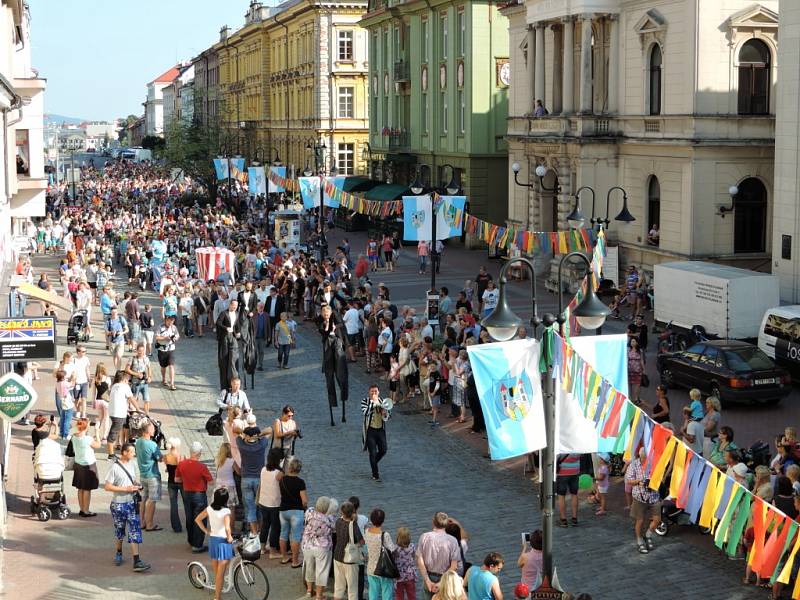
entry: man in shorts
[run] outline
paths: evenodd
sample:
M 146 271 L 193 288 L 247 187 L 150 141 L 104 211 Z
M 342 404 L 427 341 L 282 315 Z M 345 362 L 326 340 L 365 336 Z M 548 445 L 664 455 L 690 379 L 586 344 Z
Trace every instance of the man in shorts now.
M 631 486 L 633 499 L 630 511 L 630 515 L 634 522 L 636 540 L 639 553 L 646 554 L 653 550 L 653 532 L 661 522 L 661 499 L 658 491 L 650 489 L 649 482 L 644 469 L 644 463 L 647 457 L 647 451 L 641 447 L 638 454 L 628 467 L 625 476 L 625 481 Z M 649 520 L 649 526 L 642 537 L 642 529 L 646 520 Z
M 574 527 L 578 525 L 577 513 L 578 509 L 578 496 L 580 469 L 580 454 L 567 454 L 558 456 L 556 463 L 556 492 L 558 499 L 558 505 L 560 516 L 560 521 L 559 525 L 562 527 L 568 527 L 568 522 L 566 516 L 566 495 L 569 493 L 571 497 L 571 523 Z
M 115 306 L 111 310 L 108 322 L 106 324 L 106 335 L 111 351 L 115 370 L 119 370 L 121 365 L 122 358 L 125 348 L 125 337 L 129 331 L 126 319 L 118 314 L 118 310 Z
M 108 404 L 109 404 L 108 410 L 111 423 L 107 439 L 108 460 L 112 460 L 115 458 L 114 451 L 115 444 L 119 439 L 123 445 L 126 441 L 126 431 L 125 431 L 129 407 L 138 411 L 138 405 L 130 387 L 128 383 L 128 374 L 124 370 L 116 374 L 114 379 L 115 383 L 112 387 L 109 396 Z
M 154 424 L 148 421 L 141 433 L 141 437 L 136 440 L 135 445 L 137 462 L 141 478 L 142 492 L 142 503 L 140 509 L 140 515 L 145 531 L 161 531 L 162 527 L 154 523 L 156 504 L 160 501 L 162 486 L 161 475 L 159 469 L 159 463 L 163 458 L 158 445 L 151 440 L 156 430 Z
M 127 533 L 127 541 L 130 545 L 133 556 L 133 571 L 142 572 L 149 570 L 151 566 L 141 560 L 139 553 L 139 546 L 142 542 L 142 535 L 139 512 L 136 505 L 135 496 L 142 487 L 137 481 L 137 477 L 135 457 L 135 449 L 133 444 L 124 444 L 119 461 L 114 461 L 106 476 L 104 483 L 104 491 L 113 492 L 113 497 L 110 508 L 114 525 L 116 540 L 116 549 L 114 564 L 118 566 L 123 563 L 122 545 Z
M 89 382 L 92 377 L 90 361 L 88 357 L 84 346 L 79 346 L 75 349 L 77 355 L 74 360 L 75 368 L 75 384 L 72 391 L 77 409 L 77 413 L 79 417 L 86 417 Z
M 158 353 L 158 358 L 162 376 L 162 384 L 166 387 L 173 391 L 177 389 L 174 384 L 175 370 L 174 363 L 175 365 L 174 353 L 176 341 L 180 338 L 177 327 L 175 325 L 175 315 L 166 315 L 164 322 L 159 328 L 155 336 L 156 346 Z
M 130 386 L 135 397 L 141 397 L 145 414 L 149 415 L 150 404 L 149 385 L 152 379 L 151 373 L 150 360 L 146 352 L 146 345 L 143 341 L 137 344 L 135 355 L 129 361 L 125 369 L 130 377 Z

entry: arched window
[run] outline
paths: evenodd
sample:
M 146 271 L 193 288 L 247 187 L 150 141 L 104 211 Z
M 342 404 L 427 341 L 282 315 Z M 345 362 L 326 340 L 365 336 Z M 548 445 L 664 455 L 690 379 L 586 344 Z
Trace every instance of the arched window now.
M 648 210 L 648 214 L 647 226 L 649 227 L 647 240 L 649 244 L 658 246 L 660 238 L 660 184 L 657 177 L 654 175 L 649 178 L 647 190 Z
M 770 51 L 765 43 L 757 39 L 752 39 L 744 44 L 739 52 L 738 103 L 738 113 L 745 115 L 764 115 L 769 114 L 769 91 L 771 79 L 770 68 Z
M 662 75 L 662 53 L 659 44 L 654 44 L 651 50 L 649 60 L 649 115 L 661 115 Z
M 766 251 L 767 215 L 767 192 L 762 182 L 755 178 L 747 178 L 738 185 L 738 193 L 735 199 L 734 222 L 734 253 L 757 253 Z

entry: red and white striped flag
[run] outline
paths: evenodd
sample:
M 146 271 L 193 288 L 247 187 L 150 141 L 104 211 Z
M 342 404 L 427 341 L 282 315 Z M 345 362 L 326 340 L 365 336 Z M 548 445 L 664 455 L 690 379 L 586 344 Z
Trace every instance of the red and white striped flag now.
M 216 280 L 223 272 L 229 272 L 233 278 L 235 271 L 235 254 L 228 249 L 215 247 L 204 247 L 195 250 L 199 278 L 205 281 Z

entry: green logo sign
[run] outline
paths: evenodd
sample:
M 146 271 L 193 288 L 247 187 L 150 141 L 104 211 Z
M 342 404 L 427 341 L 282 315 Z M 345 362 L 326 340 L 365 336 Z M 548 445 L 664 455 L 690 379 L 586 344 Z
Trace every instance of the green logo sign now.
M 25 416 L 35 403 L 37 399 L 37 394 L 33 387 L 26 383 L 22 377 L 13 372 L 7 374 L 0 379 L 0 418 L 9 421 L 13 423 Z

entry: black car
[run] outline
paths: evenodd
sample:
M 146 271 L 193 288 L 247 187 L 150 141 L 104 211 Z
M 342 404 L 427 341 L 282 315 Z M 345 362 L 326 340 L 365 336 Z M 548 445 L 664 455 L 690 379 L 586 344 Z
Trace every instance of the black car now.
M 657 365 L 662 384 L 671 387 L 697 388 L 705 395 L 715 394 L 723 401 L 746 401 L 775 404 L 791 391 L 791 379 L 789 373 L 780 367 L 755 345 L 735 340 L 714 340 L 697 343 L 685 350 L 662 354 L 657 357 Z

